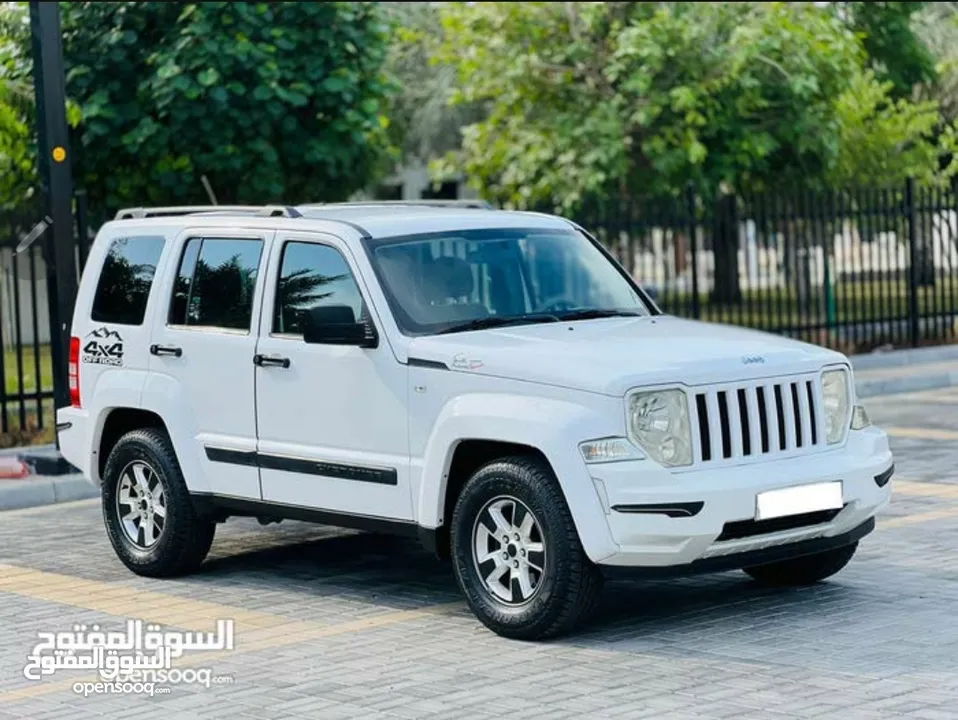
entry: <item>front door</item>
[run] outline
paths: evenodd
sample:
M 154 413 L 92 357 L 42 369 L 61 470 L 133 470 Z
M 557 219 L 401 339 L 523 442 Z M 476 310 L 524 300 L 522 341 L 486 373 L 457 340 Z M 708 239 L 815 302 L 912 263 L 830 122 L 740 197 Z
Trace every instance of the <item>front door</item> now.
M 235 229 L 219 232 L 206 229 L 179 237 L 176 249 L 177 272 L 169 278 L 163 294 L 170 302 L 159 309 L 151 339 L 150 378 L 146 392 L 163 397 L 172 432 L 185 434 L 193 443 L 195 466 L 204 477 L 190 477 L 191 490 L 249 499 L 260 499 L 259 473 L 255 460 L 256 445 L 254 376 L 255 335 L 262 297 L 260 265 L 265 263 L 272 233 L 241 232 Z
M 406 404 L 406 367 L 396 360 L 380 330 L 379 345 L 373 349 L 342 345 L 308 344 L 303 339 L 303 311 L 321 305 L 347 305 L 356 319 L 370 316 L 348 249 L 336 238 L 315 233 L 278 233 L 270 264 L 257 350 L 256 411 L 258 430 L 258 453 L 264 501 L 347 514 L 399 520 L 411 520 Z

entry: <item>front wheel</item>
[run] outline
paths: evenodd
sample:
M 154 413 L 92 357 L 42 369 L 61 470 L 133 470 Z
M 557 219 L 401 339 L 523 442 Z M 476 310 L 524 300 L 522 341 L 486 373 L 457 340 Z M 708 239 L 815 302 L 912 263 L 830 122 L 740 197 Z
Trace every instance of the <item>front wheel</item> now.
M 468 481 L 456 503 L 451 530 L 452 553 L 457 581 L 470 607 L 483 624 L 501 636 L 519 639 L 542 639 L 566 633 L 585 620 L 595 605 L 601 585 L 601 575 L 585 554 L 561 489 L 549 466 L 538 458 L 514 457 L 496 461 L 480 469 Z
M 760 583 L 773 586 L 806 586 L 819 582 L 835 574 L 844 568 L 856 553 L 858 542 L 849 545 L 819 553 L 763 565 L 744 568 L 745 572 Z

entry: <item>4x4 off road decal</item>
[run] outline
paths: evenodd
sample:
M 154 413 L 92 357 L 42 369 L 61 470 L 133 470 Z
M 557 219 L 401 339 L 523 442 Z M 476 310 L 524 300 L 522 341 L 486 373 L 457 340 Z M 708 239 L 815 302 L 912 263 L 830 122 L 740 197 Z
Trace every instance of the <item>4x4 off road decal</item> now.
M 115 366 L 123 366 L 123 340 L 118 332 L 103 327 L 90 332 L 86 337 L 86 342 L 82 349 L 82 362 Z

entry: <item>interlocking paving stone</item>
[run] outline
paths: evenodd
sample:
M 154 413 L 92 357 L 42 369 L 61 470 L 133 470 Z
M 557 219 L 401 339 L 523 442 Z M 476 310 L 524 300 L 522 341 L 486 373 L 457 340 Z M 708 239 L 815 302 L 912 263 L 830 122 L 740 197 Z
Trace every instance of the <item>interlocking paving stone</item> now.
M 490 718 L 512 713 L 527 718 L 809 718 L 958 718 L 958 486 L 958 441 L 893 437 L 900 491 L 850 565 L 830 582 L 799 590 L 763 590 L 739 572 L 655 582 L 618 582 L 607 585 L 595 622 L 574 636 L 540 644 L 501 640 L 483 628 L 463 604 L 448 566 L 433 559 L 412 541 L 295 523 L 261 527 L 253 520 L 233 520 L 220 527 L 210 560 L 196 576 L 164 581 L 136 578 L 117 561 L 105 537 L 99 506 L 87 502 L 0 517 L 0 718 L 94 718 L 135 713 L 138 718 Z M 38 632 L 64 630 L 76 622 L 120 629 L 139 599 L 142 607 L 189 624 L 211 626 L 220 612 L 237 616 L 237 650 L 190 661 L 235 681 L 208 689 L 181 685 L 153 698 L 109 695 L 76 696 L 70 684 L 83 675 L 58 673 L 37 687 L 21 674 Z M 958 403 L 924 401 L 920 393 L 888 402 L 867 401 L 877 424 L 958 430 Z M 4 585 L 3 572 L 11 566 L 30 570 Z

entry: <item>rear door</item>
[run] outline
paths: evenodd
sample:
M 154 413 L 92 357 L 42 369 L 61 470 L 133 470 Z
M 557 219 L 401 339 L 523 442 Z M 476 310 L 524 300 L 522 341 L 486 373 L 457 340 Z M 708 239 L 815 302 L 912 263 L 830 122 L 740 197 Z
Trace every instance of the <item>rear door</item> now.
M 169 303 L 156 320 L 151 341 L 151 384 L 156 388 L 165 378 L 166 394 L 175 396 L 175 417 L 167 420 L 179 424 L 178 430 L 187 441 L 203 478 L 187 478 L 192 491 L 250 499 L 261 499 L 259 472 L 255 459 L 256 430 L 253 356 L 256 348 L 256 331 L 261 303 L 263 276 L 261 266 L 265 264 L 273 232 L 205 228 L 180 234 L 175 249 L 176 270 L 168 273 L 163 295 Z

